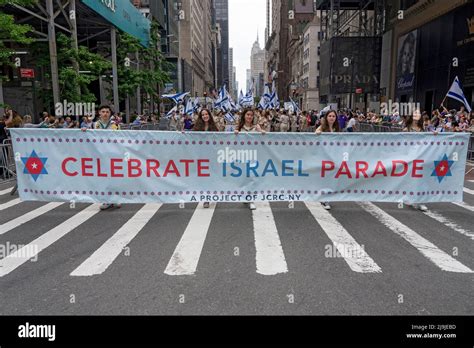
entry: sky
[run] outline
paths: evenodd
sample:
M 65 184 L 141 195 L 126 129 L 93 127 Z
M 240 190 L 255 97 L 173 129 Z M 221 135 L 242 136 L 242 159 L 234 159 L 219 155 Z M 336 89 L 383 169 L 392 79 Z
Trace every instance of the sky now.
M 239 87 L 245 94 L 246 84 L 246 70 L 250 68 L 250 55 L 252 46 L 256 39 L 258 30 L 260 46 L 262 49 L 264 45 L 264 38 L 266 23 L 266 0 L 229 0 L 229 47 L 233 47 L 234 65 L 236 68 Z

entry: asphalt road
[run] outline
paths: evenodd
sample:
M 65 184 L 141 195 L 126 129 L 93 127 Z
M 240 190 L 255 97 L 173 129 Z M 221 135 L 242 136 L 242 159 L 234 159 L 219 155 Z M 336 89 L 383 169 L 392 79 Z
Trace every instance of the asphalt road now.
M 137 314 L 192 315 L 220 314 L 265 315 L 472 315 L 474 311 L 474 181 L 465 181 L 465 206 L 448 203 L 427 205 L 431 209 L 427 214 L 405 206 L 402 210 L 396 204 L 334 203 L 331 212 L 322 211 L 320 204 L 296 203 L 292 210 L 287 203 L 258 204 L 258 209 L 252 213 L 244 204 L 217 204 L 206 210 L 197 204 L 187 204 L 182 210 L 176 205 L 125 205 L 120 209 L 102 212 L 94 205 L 79 204 L 72 210 L 68 204 L 21 202 L 4 191 L 12 184 L 0 184 L 0 311 L 1 315 L 133 315 Z M 12 248 L 22 247 L 16 254 Z M 335 245 L 340 249 L 335 256 Z

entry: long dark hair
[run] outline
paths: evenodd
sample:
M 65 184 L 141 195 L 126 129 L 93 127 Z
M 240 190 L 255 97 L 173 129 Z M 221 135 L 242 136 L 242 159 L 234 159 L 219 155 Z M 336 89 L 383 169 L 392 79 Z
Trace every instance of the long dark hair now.
M 336 117 L 336 119 L 333 126 L 333 131 L 336 132 L 340 132 L 338 119 L 336 111 L 332 110 L 329 110 L 323 117 L 323 119 L 321 123 L 321 128 L 322 132 L 330 132 L 330 129 L 329 124 L 327 118 L 329 114 L 334 113 L 334 114 Z
M 254 122 L 255 120 L 255 113 L 254 109 L 251 108 L 247 108 L 243 110 L 239 121 L 239 125 L 237 126 L 237 130 L 240 131 L 243 127 L 245 123 L 245 116 L 247 113 L 248 112 L 252 112 L 254 116 Z
M 409 115 L 407 118 L 406 125 L 407 130 L 409 131 L 413 128 L 414 124 L 414 120 L 413 115 Z M 424 121 L 422 117 L 420 117 L 416 124 L 420 130 L 421 131 L 425 130 L 424 129 Z
M 198 115 L 198 117 L 195 124 L 193 128 L 193 131 L 205 131 L 205 123 L 202 117 L 202 113 L 206 110 L 209 116 L 208 127 L 208 131 L 218 131 L 218 130 L 217 126 L 216 126 L 212 115 L 208 109 L 204 108 L 202 109 L 201 109 Z

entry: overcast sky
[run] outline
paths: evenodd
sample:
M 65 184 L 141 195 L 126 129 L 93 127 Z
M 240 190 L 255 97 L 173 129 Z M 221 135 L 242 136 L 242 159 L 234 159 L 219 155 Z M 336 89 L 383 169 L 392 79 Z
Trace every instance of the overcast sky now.
M 256 39 L 258 30 L 260 46 L 262 49 L 264 45 L 264 37 L 266 22 L 266 0 L 229 0 L 229 47 L 233 47 L 234 65 L 236 68 L 239 87 L 245 94 L 246 90 L 246 70 L 250 68 L 250 55 L 252 46 Z

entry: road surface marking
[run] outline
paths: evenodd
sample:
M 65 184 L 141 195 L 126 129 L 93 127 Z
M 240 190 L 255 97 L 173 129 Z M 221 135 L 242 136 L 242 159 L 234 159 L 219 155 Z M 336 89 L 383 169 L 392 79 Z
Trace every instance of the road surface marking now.
M 98 213 L 100 211 L 99 204 L 93 204 L 78 213 L 54 228 L 50 230 L 41 236 L 22 248 L 0 260 L 0 278 L 8 274 L 29 260 L 33 258 L 43 250 L 54 243 Z M 35 250 L 32 254 L 24 253 L 24 248 L 28 248 L 25 250 Z
M 452 203 L 458 206 L 471 211 L 472 212 L 474 212 L 474 207 L 464 202 L 459 203 L 455 202 Z
M 72 276 L 91 276 L 103 273 L 123 251 L 123 250 L 136 236 L 145 226 L 150 220 L 162 205 L 163 204 L 146 204 L 111 237 L 85 261 L 70 274 Z
M 64 204 L 59 202 L 52 202 L 40 207 L 21 216 L 17 218 L 0 225 L 0 235 L 4 234 L 19 226 L 32 220 Z
M 264 202 L 262 203 L 255 203 L 257 209 L 252 211 L 256 252 L 256 261 L 257 273 L 265 275 L 274 275 L 288 272 L 287 265 L 274 219 L 269 202 Z
M 360 202 L 359 205 L 378 220 L 384 225 L 407 241 L 413 246 L 420 251 L 423 255 L 440 268 L 445 271 L 463 273 L 472 273 L 473 271 L 440 249 L 435 245 L 415 232 L 411 229 L 378 207 L 371 203 L 367 202 Z
M 470 194 L 470 195 L 474 195 L 474 190 L 464 187 L 463 190 L 464 192 Z
M 353 271 L 361 273 L 380 273 L 383 271 L 375 262 L 346 230 L 330 213 L 323 208 L 319 202 L 305 202 L 307 207 L 320 226 L 330 239 L 346 262 Z
M 0 196 L 3 195 L 8 194 L 12 191 L 13 187 L 10 187 L 10 188 L 2 190 L 1 192 L 0 190 Z
M 7 209 L 16 205 L 22 202 L 20 198 L 16 198 L 18 199 L 14 199 L 2 204 L 0 204 L 0 211 Z
M 439 222 L 454 230 L 455 231 L 460 233 L 474 240 L 474 233 L 468 230 L 466 230 L 460 226 L 455 222 L 440 214 L 433 211 L 428 211 L 423 213 L 425 213 L 425 214 Z
M 185 230 L 185 231 L 174 252 L 166 268 L 164 273 L 170 275 L 193 275 L 196 271 L 198 263 L 202 250 L 215 208 L 215 203 L 211 203 L 209 208 L 203 208 L 203 203 L 199 203 Z

